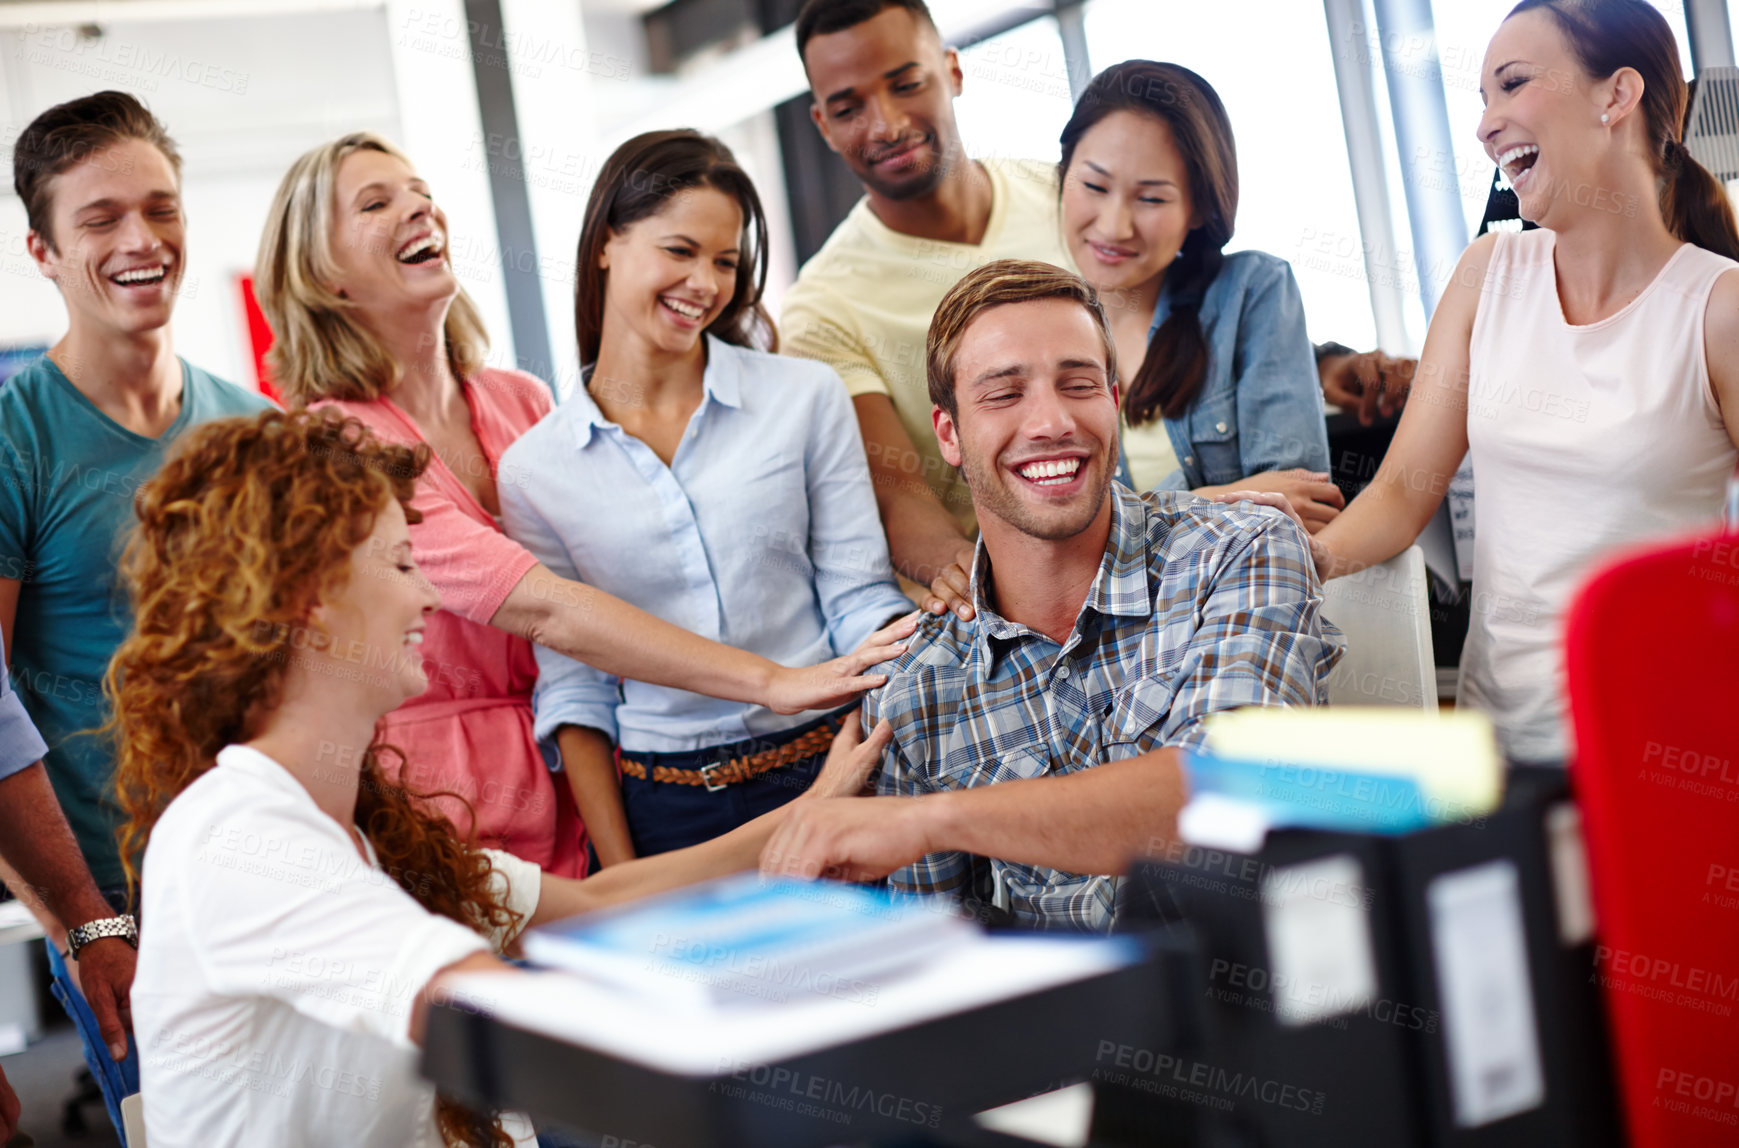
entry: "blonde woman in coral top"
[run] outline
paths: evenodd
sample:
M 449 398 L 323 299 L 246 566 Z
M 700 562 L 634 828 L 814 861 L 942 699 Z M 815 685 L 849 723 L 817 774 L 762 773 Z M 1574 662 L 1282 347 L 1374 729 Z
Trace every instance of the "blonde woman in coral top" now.
M 554 783 L 533 734 L 534 641 L 612 673 L 793 713 L 837 706 L 886 679 L 863 671 L 896 653 L 895 628 L 879 631 L 853 654 L 797 670 L 695 636 L 606 594 L 554 574 L 500 530 L 496 464 L 508 445 L 552 408 L 548 389 L 528 373 L 484 367 L 485 332 L 448 261 L 448 221 L 406 156 L 381 136 L 356 132 L 314 149 L 296 161 L 279 187 L 262 241 L 257 280 L 260 302 L 276 337 L 269 361 L 277 384 L 294 405 L 332 404 L 365 422 L 383 441 L 422 446 L 433 452 L 413 502 L 423 520 L 411 530 L 417 561 L 442 594 L 443 607 L 430 618 L 421 647 L 430 688 L 384 718 L 384 735 L 415 764 L 405 782 L 423 791 L 449 791 L 470 805 L 448 799 L 441 806 L 463 832 L 564 876 L 585 872 L 585 842 L 568 785 Z M 358 674 L 388 672 L 363 662 Z

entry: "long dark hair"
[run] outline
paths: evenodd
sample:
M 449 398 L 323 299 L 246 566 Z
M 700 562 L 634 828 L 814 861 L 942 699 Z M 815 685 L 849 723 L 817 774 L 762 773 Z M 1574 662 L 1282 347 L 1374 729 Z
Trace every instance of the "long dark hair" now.
M 1066 177 L 1078 142 L 1095 124 L 1114 111 L 1127 110 L 1156 117 L 1168 125 L 1188 171 L 1190 198 L 1202 222 L 1190 231 L 1175 260 L 1163 274 L 1172 302 L 1171 313 L 1150 341 L 1141 364 L 1126 381 L 1123 406 L 1130 424 L 1141 425 L 1159 416 L 1176 417 L 1186 411 L 1199 394 L 1207 374 L 1210 350 L 1198 316 L 1203 296 L 1223 265 L 1222 250 L 1233 234 L 1240 191 L 1234 137 L 1224 105 L 1211 85 L 1195 72 L 1176 64 L 1132 59 L 1102 71 L 1085 89 L 1060 137 L 1059 188 Z
M 767 273 L 768 230 L 762 205 L 754 186 L 729 149 L 717 139 L 689 129 L 647 132 L 620 145 L 605 164 L 592 189 L 578 246 L 575 277 L 575 321 L 580 364 L 594 364 L 599 354 L 607 273 L 598 263 L 610 235 L 658 212 L 675 195 L 690 188 L 711 187 L 734 199 L 741 210 L 748 241 L 739 255 L 734 295 L 705 331 L 736 346 L 773 348 L 776 343 L 775 329 L 761 301 Z
M 1644 83 L 1642 103 L 1655 168 L 1663 182 L 1660 205 L 1665 222 L 1676 238 L 1733 259 L 1739 259 L 1739 233 L 1730 201 L 1721 183 L 1688 153 L 1681 140 L 1688 102 L 1688 88 L 1681 72 L 1676 41 L 1664 17 L 1645 0 L 1521 0 L 1505 19 L 1530 10 L 1543 10 L 1551 16 L 1565 36 L 1583 69 L 1592 77 L 1604 78 L 1627 66 L 1638 72 Z

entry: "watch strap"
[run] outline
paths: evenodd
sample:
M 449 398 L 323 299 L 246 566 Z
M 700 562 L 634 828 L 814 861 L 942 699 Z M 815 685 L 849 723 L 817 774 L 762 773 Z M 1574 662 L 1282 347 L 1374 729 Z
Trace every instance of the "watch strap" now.
M 130 915 L 121 915 L 88 922 L 67 931 L 66 935 L 69 954 L 74 961 L 83 947 L 96 940 L 108 937 L 117 937 L 127 940 L 136 950 L 138 942 L 138 931 L 134 917 Z

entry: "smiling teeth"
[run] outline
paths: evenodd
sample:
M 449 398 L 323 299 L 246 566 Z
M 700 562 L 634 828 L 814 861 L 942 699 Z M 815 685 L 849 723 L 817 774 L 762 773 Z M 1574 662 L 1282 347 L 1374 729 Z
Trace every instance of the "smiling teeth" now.
M 1017 472 L 1024 478 L 1044 484 L 1056 485 L 1069 480 L 1076 474 L 1080 466 L 1080 459 L 1064 459 L 1051 461 L 1037 462 L 1020 467 Z
M 157 266 L 158 267 L 133 269 L 119 273 L 112 277 L 115 282 L 125 284 L 140 284 L 157 282 L 164 278 L 167 267 Z
M 704 308 L 679 300 L 667 297 L 661 297 L 662 302 L 673 311 L 690 319 L 699 319 L 705 312 Z
M 1512 166 L 1529 156 L 1538 154 L 1539 148 L 1535 145 L 1519 145 L 1504 152 L 1497 157 L 1497 162 L 1504 175 L 1513 185 L 1513 181 L 1524 174 L 1527 169 L 1517 169 Z
M 414 241 L 398 251 L 395 258 L 401 262 L 406 262 L 425 251 L 431 249 L 439 251 L 441 242 L 441 237 L 438 232 Z
M 423 643 L 424 635 L 420 632 L 411 632 L 406 635 L 406 644 L 419 645 Z

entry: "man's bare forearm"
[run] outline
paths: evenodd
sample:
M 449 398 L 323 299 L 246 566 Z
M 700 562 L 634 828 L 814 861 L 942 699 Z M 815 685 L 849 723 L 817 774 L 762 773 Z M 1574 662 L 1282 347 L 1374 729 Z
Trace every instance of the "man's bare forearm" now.
M 889 539 L 891 558 L 897 571 L 912 581 L 928 587 L 949 565 L 958 563 L 970 572 L 973 544 L 926 483 L 910 476 L 900 476 L 877 489 L 878 504 Z
M 924 833 L 933 851 L 958 851 L 1083 874 L 1123 874 L 1134 857 L 1155 854 L 1176 838 L 1176 818 L 1187 796 L 1176 749 L 1167 748 L 1122 761 L 1107 763 L 1064 776 L 1012 781 L 924 796 L 914 800 L 915 814 L 926 820 Z
M 57 946 L 64 944 L 64 933 L 68 927 L 111 916 L 113 911 L 100 893 L 55 796 L 43 765 L 39 762 L 0 781 L 0 859 L 5 865 L 0 878 L 37 915 Z

